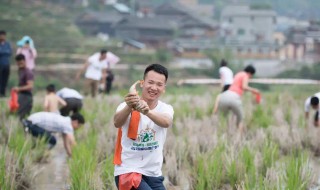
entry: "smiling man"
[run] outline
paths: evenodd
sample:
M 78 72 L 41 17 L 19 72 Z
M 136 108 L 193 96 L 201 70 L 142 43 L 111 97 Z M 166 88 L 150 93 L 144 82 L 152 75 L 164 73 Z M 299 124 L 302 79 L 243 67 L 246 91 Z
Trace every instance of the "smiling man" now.
M 167 129 L 172 125 L 174 112 L 172 106 L 160 101 L 159 98 L 165 91 L 166 84 L 168 77 L 168 71 L 164 66 L 157 64 L 152 64 L 147 67 L 144 73 L 144 79 L 140 84 L 142 91 L 141 97 L 134 93 L 130 93 L 125 96 L 125 101 L 118 106 L 114 119 L 114 124 L 118 131 L 118 136 L 116 145 L 114 161 L 115 167 L 114 175 L 116 184 L 118 189 L 156 190 L 164 190 L 163 179 L 161 170 L 163 161 L 163 148 L 166 137 Z

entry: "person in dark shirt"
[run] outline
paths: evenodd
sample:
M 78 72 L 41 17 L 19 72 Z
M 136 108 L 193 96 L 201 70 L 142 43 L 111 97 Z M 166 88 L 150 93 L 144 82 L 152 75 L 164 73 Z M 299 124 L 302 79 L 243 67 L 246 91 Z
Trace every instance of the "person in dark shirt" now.
M 6 41 L 6 32 L 2 30 L 0 32 L 0 97 L 5 97 L 5 94 L 9 76 L 10 74 L 10 59 L 12 52 L 12 50 L 9 42 Z
M 15 58 L 16 62 L 18 66 L 19 83 L 18 87 L 14 87 L 13 89 L 18 92 L 18 100 L 19 106 L 18 111 L 17 113 L 21 121 L 25 116 L 29 115 L 32 109 L 33 103 L 32 91 L 34 82 L 34 76 L 32 72 L 26 66 L 25 56 L 22 54 L 18 54 Z

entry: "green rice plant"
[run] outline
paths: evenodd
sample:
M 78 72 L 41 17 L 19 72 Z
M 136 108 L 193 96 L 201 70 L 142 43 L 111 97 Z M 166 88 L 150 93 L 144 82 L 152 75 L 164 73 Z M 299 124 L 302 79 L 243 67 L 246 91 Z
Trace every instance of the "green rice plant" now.
M 231 187 L 235 188 L 235 187 L 238 182 L 240 178 L 239 174 L 237 170 L 237 162 L 235 159 L 231 161 L 227 166 L 227 177 L 231 186 Z
M 197 107 L 193 109 L 193 110 L 195 114 L 195 118 L 198 119 L 202 119 L 206 114 L 205 115 L 205 110 L 201 109 L 203 108 Z
M 285 120 L 291 127 L 292 123 L 292 113 L 291 109 L 285 109 L 284 114 Z
M 37 139 L 33 139 L 34 146 L 32 150 L 31 154 L 33 161 L 41 163 L 41 162 L 45 162 L 49 155 L 48 152 L 49 152 L 48 147 L 48 143 L 47 143 L 45 138 L 35 138 Z
M 112 189 L 113 186 L 114 188 L 114 177 L 113 172 L 114 168 L 113 161 L 113 156 L 109 154 L 107 154 L 103 164 L 102 178 L 104 185 L 105 183 L 104 189 L 107 190 Z
M 264 144 L 261 151 L 262 157 L 262 163 L 261 174 L 264 176 L 266 176 L 267 169 L 273 166 L 275 162 L 279 157 L 279 149 L 278 145 L 274 143 L 270 140 L 268 139 Z
M 311 173 L 309 170 L 308 166 L 308 162 L 306 154 L 302 153 L 303 154 L 299 154 L 296 158 L 293 154 L 287 159 L 284 179 L 285 183 L 285 189 L 289 189 L 302 190 L 307 189 L 309 182 L 311 178 Z
M 94 175 L 95 169 L 96 171 L 98 161 L 97 160 L 98 158 L 96 150 L 97 136 L 95 132 L 89 132 L 86 139 L 82 142 L 80 143 L 73 149 L 72 158 L 69 162 L 70 175 L 71 181 L 71 189 L 74 190 L 80 190 L 95 189 L 95 184 Z
M 261 106 L 262 105 L 258 105 L 254 110 L 252 116 L 252 118 L 249 125 L 254 126 L 265 128 L 266 128 L 272 124 L 272 119 L 270 119 L 270 110 L 272 109 L 268 109 L 268 113 L 266 112 L 266 108 Z
M 256 169 L 254 161 L 254 154 L 250 151 L 248 147 L 247 146 L 243 148 L 240 154 L 241 154 L 241 159 L 243 163 L 244 167 L 245 175 L 244 173 L 245 178 L 245 182 L 244 184 L 247 190 L 248 189 L 254 189 L 256 185 L 257 181 L 256 173 Z
M 219 119 L 219 126 L 218 130 L 219 129 L 218 131 L 221 133 L 223 133 L 225 129 L 226 130 L 228 126 L 228 116 L 223 114 L 224 113 L 218 113 Z
M 30 141 L 30 139 L 26 138 L 24 132 L 22 128 L 20 130 L 15 128 L 16 127 L 12 127 L 11 133 L 9 134 L 8 147 L 17 157 L 17 160 L 18 168 L 22 170 L 24 167 L 24 159 L 28 156 L 29 156 L 32 145 L 32 144 Z
M 306 122 L 306 120 L 304 116 L 300 114 L 299 116 L 298 123 L 298 127 L 301 128 L 306 128 L 307 127 Z
M 196 181 L 195 189 L 199 190 L 206 189 L 220 189 L 225 179 L 225 172 L 223 162 L 223 153 L 224 149 L 225 149 L 223 145 L 219 145 L 219 146 L 215 148 L 212 152 L 213 153 L 207 153 L 203 154 L 198 157 L 198 163 L 196 171 L 196 176 L 195 176 L 197 183 Z
M 8 164 L 9 160 L 6 159 L 10 156 L 10 154 L 6 148 L 1 148 L 0 161 L 0 185 L 1 189 L 9 190 L 13 190 L 16 189 L 16 185 L 12 169 L 14 168 L 9 165 Z

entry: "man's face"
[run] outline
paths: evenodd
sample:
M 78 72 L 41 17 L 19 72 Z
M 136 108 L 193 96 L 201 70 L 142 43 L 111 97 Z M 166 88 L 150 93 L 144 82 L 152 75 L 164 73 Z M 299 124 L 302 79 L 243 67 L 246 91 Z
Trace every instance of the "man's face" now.
M 144 80 L 142 84 L 141 83 L 142 93 L 142 97 L 147 101 L 151 101 L 158 100 L 158 99 L 160 96 L 165 90 L 166 84 L 166 80 L 165 76 L 154 71 L 149 71 L 146 75 Z
M 311 105 L 314 110 L 318 110 L 319 109 L 319 105 Z
M 17 61 L 17 65 L 19 69 L 20 68 L 21 69 L 26 67 L 26 65 L 25 60 L 19 60 L 21 61 Z
M 6 35 L 2 34 L 0 36 L 0 41 L 5 41 L 6 37 Z
M 102 53 L 100 56 L 100 60 L 102 60 L 106 59 L 107 55 L 106 53 Z
M 77 120 L 72 120 L 72 126 L 74 130 L 78 130 L 76 129 L 80 128 L 80 126 L 81 126 Z

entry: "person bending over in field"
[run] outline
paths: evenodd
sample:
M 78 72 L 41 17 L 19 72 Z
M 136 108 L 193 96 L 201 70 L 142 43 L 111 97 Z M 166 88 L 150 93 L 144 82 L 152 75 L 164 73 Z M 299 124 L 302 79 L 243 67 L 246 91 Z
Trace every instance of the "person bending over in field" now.
M 244 70 L 237 73 L 234 78 L 234 81 L 228 90 L 218 95 L 215 102 L 213 114 L 217 113 L 218 111 L 222 111 L 225 116 L 230 110 L 236 115 L 236 120 L 237 126 L 240 132 L 240 136 L 243 132 L 243 109 L 242 102 L 241 98 L 244 91 L 249 91 L 254 94 L 258 94 L 260 93 L 258 89 L 248 86 L 249 79 L 255 74 L 255 69 L 253 66 L 249 65 Z
M 163 148 L 168 128 L 172 126 L 174 111 L 171 105 L 164 103 L 158 99 L 165 91 L 166 84 L 168 77 L 168 71 L 164 66 L 157 64 L 152 64 L 145 69 L 144 78 L 140 83 L 142 90 L 141 97 L 139 97 L 134 87 L 140 81 L 138 81 L 130 88 L 130 92 L 124 97 L 124 102 L 119 105 L 114 116 L 114 124 L 118 131 L 118 135 L 116 144 L 114 160 L 115 168 L 114 173 L 116 185 L 118 189 L 151 190 L 165 190 L 163 183 L 164 178 L 161 171 L 163 160 Z
M 56 94 L 66 102 L 66 105 L 60 109 L 60 112 L 62 116 L 69 116 L 70 113 L 79 113 L 83 105 L 83 97 L 79 92 L 74 89 L 64 87 L 56 93 Z
M 67 104 L 63 99 L 56 95 L 55 90 L 55 86 L 52 84 L 50 84 L 46 87 L 47 93 L 46 97 L 45 95 L 44 106 L 44 110 L 48 112 L 52 112 L 55 113 L 60 114 L 59 109 L 59 105 L 64 106 L 68 105 Z
M 59 115 L 55 113 L 47 112 L 38 112 L 29 116 L 26 120 L 22 120 L 23 125 L 25 128 L 25 130 L 32 134 L 34 137 L 43 138 L 49 143 L 49 149 L 53 148 L 57 142 L 55 136 L 52 135 L 52 133 L 60 133 L 62 134 L 65 150 L 70 158 L 72 154 L 72 148 L 76 143 L 74 135 L 74 130 L 75 130 L 81 127 L 81 125 L 85 123 L 85 121 L 82 115 L 78 113 L 73 114 L 71 117 L 66 117 Z
M 320 92 L 317 93 L 312 96 L 308 97 L 305 101 L 305 107 L 304 105 L 305 111 L 305 119 L 308 120 L 309 116 L 310 108 L 311 108 L 316 111 L 314 118 L 314 126 L 317 127 L 319 126 L 319 110 L 320 108 L 319 104 L 320 96 Z

